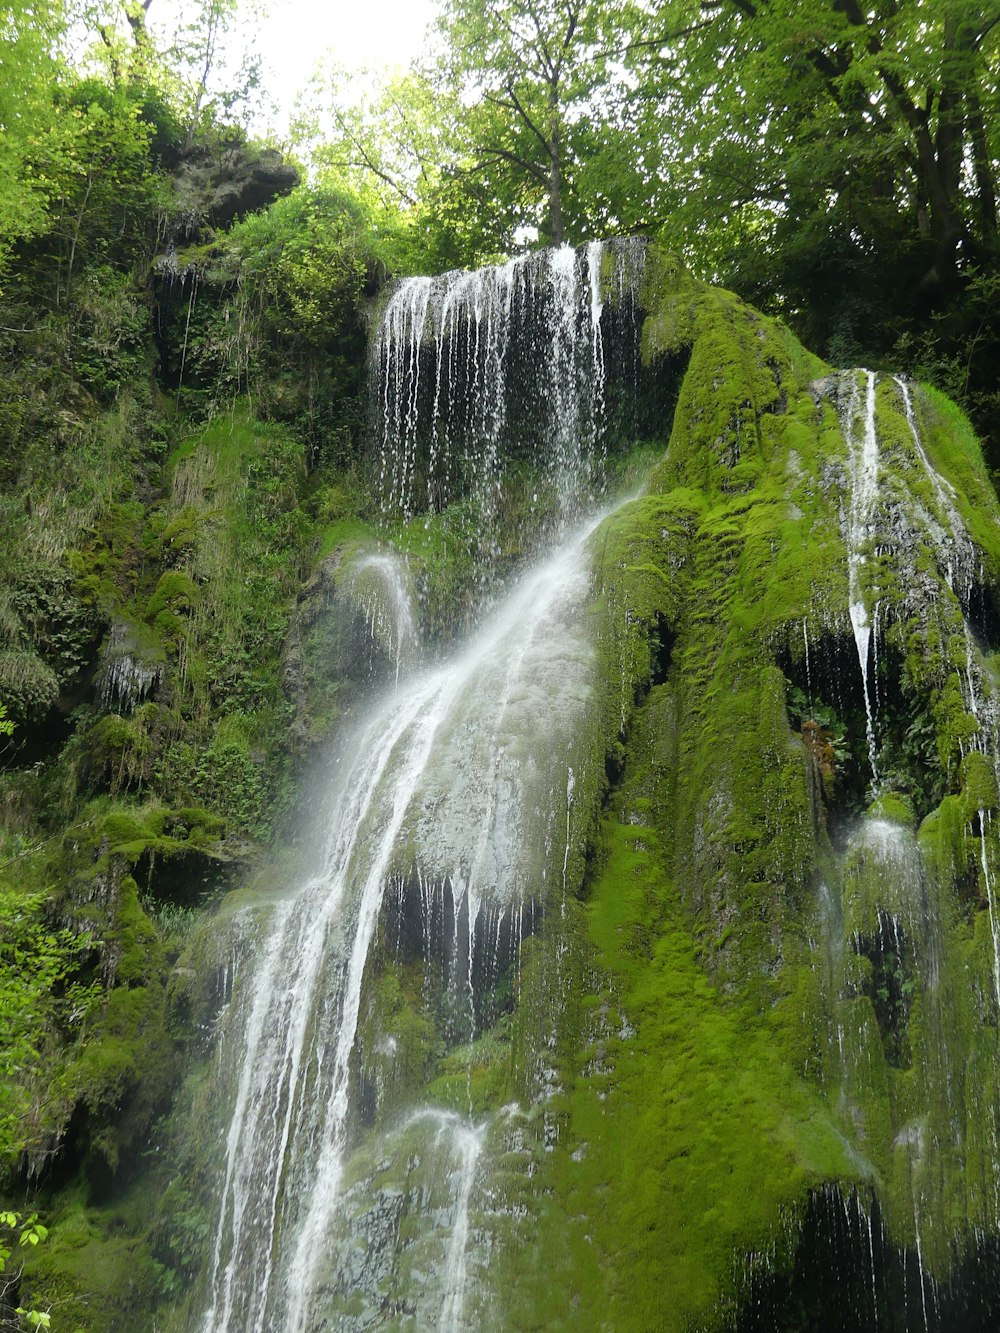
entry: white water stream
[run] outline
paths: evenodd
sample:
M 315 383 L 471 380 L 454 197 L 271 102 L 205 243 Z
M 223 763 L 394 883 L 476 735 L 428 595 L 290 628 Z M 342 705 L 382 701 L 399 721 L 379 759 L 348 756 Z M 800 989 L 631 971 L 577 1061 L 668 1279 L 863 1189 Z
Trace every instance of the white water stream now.
M 939 561 L 943 568 L 948 584 L 964 602 L 968 601 L 976 562 L 975 549 L 956 505 L 954 488 L 934 467 L 925 449 L 916 417 L 910 388 L 903 376 L 893 376 L 899 388 L 906 418 L 917 454 L 934 491 L 946 528 L 935 543 Z
M 417 648 L 419 637 L 405 566 L 397 556 L 387 551 L 380 551 L 365 554 L 351 564 L 348 579 L 350 594 L 364 614 L 371 640 L 385 651 L 393 663 L 397 683 L 402 668 L 413 656 Z
M 268 938 L 242 1000 L 242 1054 L 225 1154 L 221 1207 L 209 1276 L 210 1301 L 201 1326 L 207 1330 L 304 1330 L 309 1323 L 326 1235 L 339 1198 L 351 1096 L 351 1055 L 356 1039 L 365 968 L 391 871 L 407 875 L 415 864 L 465 899 L 470 943 L 484 904 L 508 909 L 522 898 L 530 855 L 522 832 L 539 795 L 565 783 L 566 760 L 589 697 L 592 653 L 580 615 L 590 586 L 585 542 L 600 520 L 592 518 L 522 580 L 486 624 L 448 663 L 400 682 L 346 747 L 326 819 L 328 834 L 316 872 L 275 911 Z M 448 1281 L 450 1307 L 459 1299 L 454 1279 Z
M 373 355 L 380 386 L 381 477 L 384 511 L 409 517 L 423 510 L 436 512 L 455 499 L 474 500 L 481 518 L 481 537 L 487 545 L 502 496 L 504 457 L 530 448 L 519 432 L 529 429 L 537 443 L 531 447 L 533 468 L 549 482 L 565 511 L 584 503 L 603 455 L 605 363 L 601 323 L 609 272 L 615 302 L 633 301 L 642 274 L 644 254 L 642 245 L 625 240 L 607 243 L 595 241 L 579 252 L 567 244 L 476 271 L 406 279 L 394 290 L 383 316 Z
M 422 672 L 410 669 L 418 639 L 405 568 L 387 551 L 361 557 L 348 572 L 346 589 L 395 667 L 395 686 L 344 745 L 326 801 L 325 833 L 313 873 L 274 910 L 256 960 L 229 1012 L 221 1058 L 230 1060 L 231 1116 L 221 1164 L 220 1206 L 207 1280 L 204 1333 L 298 1333 L 323 1324 L 330 1279 L 331 1229 L 344 1195 L 344 1170 L 357 1101 L 355 1057 L 367 967 L 389 889 L 401 922 L 408 896 L 416 904 L 426 952 L 448 916 L 451 1004 L 468 1008 L 463 1038 L 476 1036 L 476 956 L 497 972 L 504 921 L 516 954 L 529 915 L 568 865 L 573 774 L 592 690 L 593 650 L 583 613 L 590 589 L 587 538 L 601 519 L 591 516 L 530 571 L 451 659 Z M 375 343 L 383 513 L 405 518 L 439 511 L 458 498 L 473 505 L 482 549 L 490 555 L 502 493 L 502 458 L 528 455 L 566 524 L 584 507 L 600 457 L 605 375 L 602 317 L 609 274 L 613 302 L 634 307 L 644 250 L 629 241 L 547 251 L 476 272 L 406 280 L 391 294 Z M 441 1330 L 461 1329 L 471 1200 L 485 1128 L 446 1112 L 424 1107 L 417 1116 L 435 1118 L 459 1167 L 453 1174 L 453 1217 L 437 1320 Z M 511 410 L 532 439 L 512 438 Z M 565 826 L 560 818 L 570 773 Z
M 968 711 L 980 725 L 970 745 L 987 757 L 1000 781 L 1000 729 L 994 692 L 987 689 L 983 681 L 984 669 L 978 665 L 974 634 L 969 621 L 968 610 L 976 566 L 976 552 L 965 524 L 958 510 L 954 489 L 934 468 L 923 442 L 909 386 L 904 378 L 895 376 L 917 455 L 934 491 L 939 507 L 942 524 L 940 531 L 926 531 L 927 538 L 935 548 L 938 564 L 961 606 L 964 641 L 964 672 L 956 667 Z M 979 809 L 978 816 L 980 835 L 980 865 L 987 904 L 993 948 L 993 977 L 995 998 L 1000 1011 L 1000 915 L 995 894 L 995 877 L 990 855 L 992 821 L 990 811 Z
M 878 488 L 879 456 L 875 420 L 875 399 L 876 377 L 873 371 L 865 371 L 865 400 L 862 408 L 856 379 L 852 384 L 845 432 L 849 443 L 850 497 L 847 520 L 848 573 L 849 581 L 849 613 L 858 655 L 864 694 L 869 761 L 874 781 L 878 782 L 875 726 L 869 679 L 869 665 L 872 625 L 862 581 L 862 570 L 866 563 L 874 526 Z

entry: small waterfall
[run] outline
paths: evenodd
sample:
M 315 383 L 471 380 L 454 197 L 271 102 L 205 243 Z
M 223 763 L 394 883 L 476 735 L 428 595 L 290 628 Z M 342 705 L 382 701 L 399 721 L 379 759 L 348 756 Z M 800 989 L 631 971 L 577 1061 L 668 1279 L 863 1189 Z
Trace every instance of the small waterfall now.
M 461 1333 L 465 1290 L 467 1278 L 466 1261 L 469 1230 L 469 1211 L 473 1185 L 486 1131 L 486 1125 L 472 1126 L 451 1117 L 456 1123 L 446 1122 L 446 1128 L 450 1129 L 459 1151 L 459 1162 L 455 1192 L 455 1213 L 444 1273 L 444 1297 L 438 1333 Z
M 451 662 L 401 682 L 346 747 L 326 818 L 327 837 L 316 873 L 275 910 L 267 943 L 232 1015 L 243 1033 L 224 1047 L 237 1052 L 236 1092 L 225 1150 L 220 1212 L 210 1268 L 205 1330 L 302 1330 L 309 1326 L 325 1237 L 337 1207 L 351 1108 L 351 1057 L 356 1038 L 365 970 L 388 882 L 415 864 L 424 878 L 449 883 L 456 902 L 463 902 L 470 960 L 483 907 L 515 909 L 539 878 L 538 839 L 530 835 L 539 793 L 565 779 L 566 759 L 587 707 L 592 654 L 579 614 L 590 586 L 585 542 L 600 520 L 591 519 L 519 583 L 493 616 Z M 456 1327 L 462 1246 L 456 1233 L 449 1270 L 449 1320 Z M 475 1160 L 470 1139 L 463 1149 L 465 1213 Z
M 947 531 L 942 531 L 935 542 L 939 563 L 944 571 L 947 583 L 957 594 L 964 605 L 968 605 L 976 562 L 975 551 L 965 525 L 956 506 L 954 489 L 934 468 L 924 446 L 915 413 L 910 386 L 902 376 L 893 376 L 894 380 L 899 388 L 905 415 L 917 454 L 934 491 Z
M 935 551 L 938 565 L 959 602 L 964 652 L 964 668 L 955 665 L 968 713 L 978 722 L 978 730 L 968 743 L 969 749 L 983 753 L 1000 781 L 1000 728 L 994 691 L 986 687 L 987 670 L 979 665 L 975 639 L 968 613 L 977 561 L 976 552 L 963 519 L 959 513 L 953 488 L 935 469 L 926 451 L 917 420 L 909 384 L 897 375 L 894 379 L 898 387 L 916 453 L 932 487 L 940 510 L 940 528 L 924 523 L 924 535 Z M 996 902 L 994 870 L 990 859 L 991 811 L 978 809 L 980 867 L 987 906 L 993 952 L 993 978 L 995 999 L 1000 1013 L 1000 908 Z
M 405 279 L 392 294 L 380 324 L 373 357 L 380 411 L 380 471 L 383 513 L 409 516 L 422 511 L 437 512 L 459 497 L 476 505 L 485 544 L 489 542 L 503 495 L 505 459 L 525 459 L 548 479 L 559 510 L 573 513 L 598 490 L 597 470 L 602 460 L 605 399 L 605 351 L 602 320 L 608 299 L 620 304 L 633 299 L 642 275 L 643 246 L 630 242 L 592 242 L 580 251 L 564 246 L 523 256 L 483 270 Z
M 851 838 L 849 848 L 864 863 L 869 879 L 869 899 L 866 905 L 869 926 L 876 927 L 876 919 L 871 909 L 877 906 L 879 931 L 892 937 L 895 947 L 899 948 L 899 932 L 902 927 L 911 938 L 919 937 L 926 923 L 926 907 L 923 890 L 923 872 L 919 849 L 912 834 L 905 826 L 884 818 L 868 816 Z
M 410 589 L 405 567 L 396 555 L 386 550 L 362 555 L 352 563 L 348 572 L 348 584 L 351 597 L 364 614 L 372 641 L 384 649 L 393 663 L 397 682 L 401 667 L 407 663 L 417 648 L 418 634 Z
M 875 418 L 875 372 L 865 371 L 865 398 L 862 408 L 857 381 L 853 373 L 844 426 L 849 445 L 850 499 L 847 516 L 847 533 L 849 592 L 849 613 L 859 661 L 864 693 L 869 761 L 874 781 L 878 783 L 874 713 L 869 682 L 869 665 L 872 625 L 862 581 L 862 572 L 867 560 L 867 551 L 873 532 L 878 491 L 879 457 Z
M 102 654 L 102 661 L 98 679 L 101 701 L 106 706 L 115 706 L 120 712 L 131 713 L 159 682 L 163 674 L 163 662 L 143 651 L 142 627 L 116 620 L 112 625 L 108 640 Z
M 978 813 L 981 834 L 980 839 L 980 850 L 983 879 L 987 897 L 988 912 L 993 946 L 993 975 L 995 996 L 1000 1013 L 1000 926 L 994 892 L 994 883 L 988 853 L 988 832 L 990 825 L 989 813 L 981 809 Z
M 559 548 L 523 577 L 463 648 L 434 669 L 413 670 L 417 641 L 407 570 L 389 550 L 362 555 L 343 573 L 343 586 L 395 668 L 395 685 L 343 747 L 325 812 L 325 837 L 313 874 L 276 907 L 255 966 L 231 1004 L 219 1061 L 232 1093 L 220 1183 L 220 1209 L 207 1279 L 204 1330 L 303 1330 L 322 1317 L 333 1283 L 330 1243 L 347 1196 L 357 1205 L 357 1186 L 343 1176 L 359 1107 L 357 1052 L 368 968 L 381 925 L 410 958 L 423 956 L 425 992 L 432 969 L 445 998 L 444 1032 L 449 1043 L 474 1041 L 485 986 L 513 965 L 552 884 L 566 881 L 575 815 L 569 798 L 562 828 L 558 794 L 581 768 L 576 748 L 592 689 L 594 651 L 582 612 L 590 588 L 586 541 L 600 520 L 593 517 L 565 535 Z M 388 301 L 373 348 L 382 513 L 389 520 L 439 512 L 459 499 L 474 512 L 483 553 L 494 554 L 506 465 L 523 461 L 552 493 L 543 501 L 569 521 L 598 489 L 604 410 L 606 309 L 634 304 L 645 252 L 640 244 L 624 242 L 546 251 L 476 272 L 405 280 Z M 470 1201 L 486 1129 L 473 1123 L 470 1073 L 468 1119 L 428 1107 L 415 1114 L 433 1121 L 458 1161 L 439 1328 L 462 1327 Z M 385 1088 L 397 1047 L 389 1039 L 366 1051 L 373 1086 Z

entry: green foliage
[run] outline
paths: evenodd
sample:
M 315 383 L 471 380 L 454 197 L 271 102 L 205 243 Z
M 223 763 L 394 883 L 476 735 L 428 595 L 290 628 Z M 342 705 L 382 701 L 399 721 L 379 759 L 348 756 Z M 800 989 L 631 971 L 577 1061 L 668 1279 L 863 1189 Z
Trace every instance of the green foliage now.
M 99 398 L 105 401 L 113 400 L 121 388 L 142 377 L 147 368 L 149 312 L 133 279 L 104 263 L 87 266 L 82 275 L 76 295 L 80 321 L 80 345 L 74 365 L 82 383 Z
M 8 1267 L 13 1254 L 14 1236 L 17 1248 L 37 1246 L 48 1238 L 48 1230 L 38 1219 L 37 1214 L 23 1215 L 9 1210 L 0 1212 L 0 1280 L 8 1280 Z M 14 1312 L 27 1328 L 49 1328 L 51 1323 L 50 1313 L 18 1307 Z
M 121 1233 L 126 1215 L 131 1221 L 139 1210 L 121 1200 L 114 1209 L 85 1209 L 78 1196 L 72 1197 L 50 1219 L 47 1244 L 33 1248 L 26 1256 L 21 1286 L 34 1305 L 50 1308 L 59 1328 L 81 1329 L 101 1333 L 118 1327 L 136 1311 L 142 1311 L 145 1319 L 156 1307 L 161 1294 L 161 1271 L 142 1240 Z
M 251 215 L 230 232 L 230 243 L 239 253 L 242 273 L 257 289 L 259 302 L 278 305 L 269 312 L 278 336 L 318 337 L 331 332 L 358 301 L 369 261 L 371 241 L 367 219 L 358 201 L 345 191 L 328 186 L 302 188 L 271 206 L 266 212 Z
M 498 248 L 507 222 L 502 216 L 507 197 L 490 186 L 473 186 L 474 204 L 469 197 L 469 184 L 449 166 L 460 145 L 451 136 L 459 111 L 454 94 L 419 70 L 373 78 L 371 87 L 360 88 L 350 72 L 335 68 L 312 84 L 306 107 L 298 113 L 297 137 L 309 144 L 321 180 L 329 189 L 345 188 L 360 203 L 370 221 L 370 241 L 374 258 L 395 275 L 439 271 L 473 261 Z
M 654 142 L 636 143 L 631 102 L 636 90 L 620 58 L 644 23 L 641 6 L 592 0 L 535 4 L 506 0 L 499 8 L 474 0 L 453 0 L 441 10 L 435 60 L 384 81 L 360 100 L 345 71 L 336 71 L 314 91 L 312 109 L 298 129 L 313 141 L 316 159 L 338 179 L 347 180 L 379 218 L 379 253 L 398 273 L 476 264 L 509 252 L 531 235 L 557 243 L 615 232 L 648 221 L 647 200 L 659 154 Z
M 506 201 L 508 213 L 506 248 L 518 223 L 534 223 L 545 240 L 560 245 L 569 235 L 580 241 L 600 225 L 597 195 L 613 210 L 621 201 L 604 157 L 622 149 L 619 102 L 626 94 L 620 55 L 642 12 L 631 4 L 608 5 L 600 0 L 546 1 L 504 0 L 498 7 L 477 0 L 449 0 L 440 19 L 445 42 L 439 78 L 456 99 L 463 130 L 461 139 L 453 128 L 450 139 L 464 148 L 460 170 L 469 178 L 482 171 Z M 586 192 L 577 181 L 596 165 L 602 184 L 591 193 L 589 214 L 581 212 L 579 197 Z
M 236 828 L 263 842 L 271 833 L 271 785 L 259 759 L 255 760 L 250 750 L 246 720 L 237 715 L 230 715 L 207 747 L 198 749 L 181 744 L 171 762 L 177 765 L 176 784 L 185 795 L 217 812 Z
M 181 252 L 177 261 L 193 279 L 189 286 L 161 289 L 161 316 L 173 330 L 166 368 L 177 377 L 179 398 L 194 402 L 207 395 L 212 404 L 246 391 L 254 393 L 258 413 L 290 422 L 313 446 L 315 457 L 347 463 L 356 451 L 363 410 L 360 399 L 363 384 L 364 336 L 359 310 L 363 289 L 369 281 L 378 243 L 373 222 L 357 198 L 340 186 L 324 184 L 301 187 L 263 212 L 249 215 L 212 243 Z
M 959 1 L 869 7 L 830 0 L 800 0 L 792 5 L 720 3 L 707 10 L 692 0 L 659 5 L 633 55 L 636 78 L 648 93 L 640 133 L 649 140 L 667 118 L 671 126 L 662 186 L 653 181 L 671 245 L 682 249 L 704 275 L 733 287 L 763 309 L 781 311 L 807 343 L 836 364 L 905 364 L 977 408 L 979 429 L 992 434 L 992 375 L 998 335 L 993 301 L 997 259 L 996 162 L 997 27 L 978 4 Z M 720 60 L 728 77 L 719 85 Z
M 0 123 L 4 128 L 4 151 L 0 159 L 0 283 L 3 279 L 13 245 L 44 228 L 50 187 L 44 175 L 36 172 L 33 161 L 40 147 L 44 150 L 50 141 L 58 142 L 64 127 L 50 100 L 51 81 L 58 67 L 54 56 L 65 25 L 64 6 L 56 0 L 51 3 L 18 3 L 5 4 L 0 25 Z
M 9 1167 L 32 1142 L 34 1109 L 46 1093 L 39 1079 L 47 1061 L 63 1041 L 73 1041 L 82 1033 L 98 1001 L 98 989 L 88 977 L 86 967 L 95 944 L 91 934 L 53 925 L 45 892 L 27 892 L 14 886 L 8 867 L 0 866 L 0 1026 L 3 1032 L 0 1054 L 3 1078 L 0 1082 L 0 1161 Z

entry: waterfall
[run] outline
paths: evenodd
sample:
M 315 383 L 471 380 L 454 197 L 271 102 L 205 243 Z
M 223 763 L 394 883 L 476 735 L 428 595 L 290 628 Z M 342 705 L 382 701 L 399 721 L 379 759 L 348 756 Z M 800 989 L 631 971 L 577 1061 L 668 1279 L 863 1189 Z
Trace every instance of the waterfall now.
M 517 584 L 504 603 L 450 662 L 403 678 L 343 749 L 325 819 L 328 834 L 316 870 L 275 912 L 267 941 L 231 1018 L 242 1032 L 228 1047 L 240 1052 L 209 1281 L 204 1330 L 305 1329 L 309 1322 L 325 1237 L 338 1204 L 351 1109 L 351 1057 L 356 1041 L 364 978 L 387 884 L 394 874 L 435 882 L 462 905 L 469 971 L 485 908 L 514 911 L 540 881 L 539 855 L 546 837 L 531 833 L 553 787 L 565 783 L 566 764 L 590 694 L 592 652 L 580 616 L 589 586 L 586 542 L 600 520 L 591 518 Z M 448 1327 L 457 1327 L 457 1260 L 449 1262 Z M 470 1155 L 460 1181 L 467 1212 L 473 1162 Z
M 634 300 L 643 269 L 644 248 L 640 242 L 593 242 L 578 252 L 567 244 L 476 271 L 406 279 L 391 293 L 374 346 L 383 513 L 404 515 L 438 511 L 457 498 L 476 503 L 484 545 L 489 545 L 502 496 L 506 461 L 527 458 L 546 480 L 564 514 L 578 509 L 599 490 L 603 444 L 606 372 L 602 317 L 608 299 L 619 304 Z
M 694 671 L 707 642 L 683 621 L 704 582 L 671 599 L 691 571 L 695 510 L 663 493 L 634 506 L 594 543 L 605 439 L 617 408 L 612 314 L 636 302 L 641 250 L 597 244 L 524 257 L 475 273 L 408 279 L 390 293 L 372 351 L 380 544 L 339 564 L 336 585 L 376 643 L 385 693 L 344 726 L 328 787 L 319 796 L 322 834 L 311 870 L 252 918 L 218 1045 L 217 1099 L 228 1122 L 218 1150 L 218 1210 L 197 1310 L 201 1329 L 286 1333 L 393 1325 L 453 1332 L 545 1320 L 539 1284 L 552 1281 L 555 1301 L 588 1290 L 592 1249 L 580 1246 L 587 1278 L 549 1270 L 551 1227 L 604 1237 L 594 1263 L 619 1261 L 600 1211 L 644 1169 L 643 1145 L 628 1144 L 630 1174 L 614 1181 L 630 1130 L 639 1061 L 657 1062 L 658 1005 L 687 947 L 687 923 L 658 916 L 675 888 L 662 864 L 658 807 L 705 724 Z M 848 460 L 827 449 L 816 519 L 833 574 L 812 626 L 802 604 L 781 631 L 794 641 L 810 713 L 841 715 L 865 753 L 878 800 L 865 811 L 855 764 L 824 741 L 823 772 L 786 741 L 778 673 L 761 780 L 789 755 L 780 787 L 765 790 L 761 822 L 720 752 L 713 796 L 693 837 L 671 826 L 670 874 L 696 894 L 691 862 L 713 890 L 717 851 L 734 848 L 723 901 L 704 916 L 728 927 L 745 873 L 771 865 L 758 900 L 777 937 L 772 896 L 791 904 L 814 883 L 819 975 L 815 987 L 792 949 L 770 974 L 789 1029 L 801 994 L 811 1122 L 805 1190 L 828 1185 L 843 1236 L 863 1254 L 865 1318 L 894 1319 L 887 1255 L 895 1252 L 915 1323 L 933 1327 L 950 1247 L 992 1225 L 998 1211 L 993 1012 L 1000 1007 L 1000 935 L 992 779 L 1000 764 L 994 688 L 975 630 L 976 550 L 963 522 L 966 500 L 939 471 L 934 419 L 906 383 L 862 370 L 815 382 L 812 401 L 835 395 Z M 490 557 L 525 477 L 538 491 L 551 546 L 495 596 L 465 640 L 443 651 L 413 608 L 423 552 L 404 538 L 444 530 L 443 512 L 456 505 Z M 611 606 L 652 651 L 676 630 L 685 645 L 642 702 L 643 681 L 593 633 Z M 621 740 L 644 767 L 618 776 L 604 746 L 620 715 Z M 970 1164 L 966 1232 L 952 1178 L 940 1166 L 945 1157 Z M 706 1028 L 729 1059 L 725 1009 L 704 998 Z M 825 499 L 841 468 L 844 499 L 838 538 Z M 666 1058 L 687 1018 L 688 988 L 663 1046 Z M 512 1284 L 510 1274 L 532 1244 L 538 1271 Z M 781 1243 L 762 1235 L 761 1263 L 779 1264 Z M 608 829 L 592 835 L 604 789 Z M 924 753 L 929 727 L 943 775 Z M 608 589 L 593 588 L 594 551 Z M 822 443 L 833 421 L 818 412 Z
M 843 372 L 820 384 L 820 395 L 832 395 L 847 447 L 847 483 L 841 530 L 846 548 L 849 615 L 864 695 L 866 748 L 879 799 L 857 823 L 840 858 L 840 884 L 821 885 L 816 909 L 826 943 L 821 982 L 833 1001 L 827 1041 L 828 1075 L 862 1175 L 878 1182 L 874 1191 L 895 1235 L 903 1237 L 902 1278 L 909 1276 L 914 1326 L 935 1327 L 948 1245 L 957 1243 L 942 1225 L 941 1155 L 958 1154 L 970 1162 L 969 1213 L 974 1228 L 997 1211 L 995 1092 L 998 1064 L 989 1034 L 970 1061 L 955 1022 L 955 1010 L 971 996 L 982 1023 L 992 1025 L 1000 1008 L 1000 932 L 993 819 L 1000 752 L 995 683 L 973 619 L 982 559 L 967 527 L 967 499 L 936 466 L 938 443 L 932 405 L 918 399 L 906 379 L 879 380 L 872 371 Z M 947 780 L 935 791 L 921 790 L 906 748 L 924 725 L 947 714 L 956 732 Z M 967 895 L 959 911 L 983 912 L 975 933 L 982 971 L 967 992 L 967 973 L 954 963 L 956 900 Z M 915 661 L 925 668 L 922 692 L 911 694 L 913 713 L 901 716 L 892 676 L 912 670 Z M 807 693 L 815 676 L 814 646 L 805 638 L 802 670 Z M 952 861 L 935 860 L 946 844 Z M 943 835 L 947 819 L 959 833 Z
M 869 763 L 874 781 L 878 783 L 874 715 L 869 682 L 869 665 L 872 625 L 862 582 L 862 570 L 867 560 L 867 549 L 873 534 L 879 466 L 878 444 L 875 420 L 875 399 L 876 377 L 873 371 L 865 371 L 865 401 L 862 409 L 856 378 L 851 374 L 851 387 L 846 415 L 845 430 L 849 445 L 850 499 L 847 516 L 848 575 L 849 579 L 849 613 L 858 656 L 864 695 Z
M 955 667 L 968 711 L 978 724 L 978 730 L 969 742 L 969 748 L 980 752 L 987 758 L 996 776 L 1000 780 L 1000 720 L 997 715 L 995 693 L 984 684 L 985 668 L 977 668 L 975 641 L 968 610 L 973 587 L 977 553 L 958 509 L 954 488 L 935 469 L 926 450 L 917 420 L 909 385 L 903 377 L 897 375 L 894 379 L 898 387 L 914 448 L 932 488 L 939 510 L 937 523 L 929 518 L 923 525 L 925 538 L 934 550 L 945 580 L 959 602 L 963 643 L 962 664 Z M 990 856 L 991 815 L 987 809 L 979 809 L 976 816 L 980 832 L 979 860 L 987 906 L 993 953 L 993 988 L 997 1006 L 1000 1012 L 1000 912 L 996 902 L 994 872 Z
M 494 542 L 506 460 L 528 453 L 563 516 L 560 542 L 519 579 L 450 659 L 421 668 L 407 566 L 389 547 L 361 554 L 345 567 L 340 583 L 392 668 L 393 685 L 340 745 L 322 816 L 323 832 L 312 871 L 276 904 L 224 1019 L 218 1074 L 230 1120 L 220 1156 L 219 1203 L 201 1324 L 204 1330 L 298 1333 L 329 1318 L 331 1291 L 351 1290 L 349 1224 L 361 1197 L 346 1171 L 358 1137 L 361 1032 L 379 934 L 419 941 L 427 989 L 430 968 L 448 1011 L 443 1030 L 454 1044 L 474 1042 L 482 997 L 516 961 L 522 939 L 556 883 L 565 897 L 575 822 L 573 790 L 587 759 L 578 747 L 594 683 L 594 650 L 583 613 L 590 590 L 588 540 L 603 516 L 578 517 L 599 486 L 605 396 L 604 308 L 633 300 L 642 269 L 643 247 L 626 243 L 555 249 L 475 272 L 405 280 L 389 297 L 373 349 L 382 513 L 388 519 L 438 511 L 460 496 L 475 505 L 484 551 Z M 425 1295 L 422 1319 L 444 1330 L 461 1330 L 476 1177 L 488 1125 L 473 1120 L 470 1084 L 467 1116 L 431 1104 L 415 1108 L 389 1135 L 433 1134 L 422 1151 L 448 1162 L 450 1233 L 433 1265 L 440 1278 L 437 1296 Z M 398 1051 L 393 1038 L 366 1055 L 390 1070 Z
M 386 551 L 364 553 L 350 565 L 348 577 L 350 594 L 364 614 L 371 640 L 386 651 L 394 667 L 397 682 L 402 667 L 416 650 L 419 636 L 405 567 L 393 553 Z
M 937 534 L 929 534 L 932 538 L 948 584 L 966 605 L 970 596 L 976 560 L 974 547 L 956 505 L 954 489 L 935 469 L 924 446 L 915 413 L 909 383 L 901 376 L 895 376 L 894 380 L 900 391 L 904 412 L 916 452 L 934 492 L 946 529 Z
M 441 1333 L 460 1333 L 462 1325 L 463 1301 L 467 1277 L 466 1258 L 469 1227 L 469 1204 L 477 1166 L 482 1149 L 486 1125 L 472 1126 L 461 1123 L 453 1124 L 455 1116 L 442 1120 L 442 1131 L 450 1129 L 456 1139 L 460 1154 L 457 1186 L 455 1190 L 455 1216 L 447 1255 L 444 1278 L 445 1292 L 439 1328 Z

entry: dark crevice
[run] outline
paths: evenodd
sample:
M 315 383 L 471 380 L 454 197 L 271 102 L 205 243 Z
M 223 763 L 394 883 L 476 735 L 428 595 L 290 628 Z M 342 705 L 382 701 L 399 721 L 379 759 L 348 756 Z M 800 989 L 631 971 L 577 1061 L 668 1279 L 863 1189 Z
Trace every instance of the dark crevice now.
M 474 924 L 470 946 L 467 894 L 455 895 L 451 882 L 425 883 L 416 872 L 390 886 L 383 899 L 381 930 L 389 953 L 396 965 L 421 964 L 425 978 L 424 994 L 434 996 L 439 1024 L 450 1044 L 462 1043 L 493 1026 L 498 1019 L 514 1009 L 515 989 L 514 981 L 520 943 L 535 931 L 538 914 L 530 901 L 507 908 L 484 904 Z
M 893 1068 L 906 1069 L 910 1067 L 912 1058 L 907 1027 L 911 1001 L 916 985 L 910 950 L 904 930 L 898 921 L 884 910 L 878 909 L 878 931 L 855 937 L 856 952 L 869 963 L 863 991 L 870 998 L 879 1029 L 887 1062 Z
M 810 644 L 808 658 L 780 651 L 776 661 L 788 681 L 787 702 L 790 726 L 801 734 L 817 773 L 829 834 L 836 842 L 845 836 L 869 801 L 872 776 L 868 757 L 865 694 L 854 640 L 846 637 L 826 633 Z
M 971 589 L 965 613 L 967 622 L 975 638 L 986 654 L 1000 651 L 1000 596 L 997 589 L 985 583 L 975 583 Z
M 187 907 L 205 904 L 208 900 L 221 895 L 238 881 L 245 869 L 243 863 L 223 861 L 197 849 L 162 856 L 149 849 L 140 855 L 133 870 L 134 877 L 154 903 Z
M 981 1239 L 976 1246 L 957 1256 L 947 1280 L 936 1284 L 923 1268 L 915 1248 L 895 1247 L 886 1236 L 877 1199 L 863 1208 L 856 1194 L 845 1200 L 837 1189 L 830 1187 L 811 1194 L 790 1269 L 752 1273 L 733 1333 L 994 1333 L 1000 1323 L 1000 1242 L 995 1238 Z
M 877 791 L 869 757 L 867 707 L 872 708 L 879 790 L 899 791 L 909 797 L 918 820 L 937 807 L 947 790 L 947 777 L 938 760 L 937 729 L 928 698 L 905 694 L 899 684 L 905 677 L 903 657 L 880 633 L 870 652 L 867 703 L 856 644 L 848 635 L 824 634 L 809 645 L 809 656 L 784 649 L 776 659 L 788 682 L 787 705 L 791 727 L 802 734 L 820 776 L 829 834 L 836 844 L 842 843 Z
M 672 656 L 677 634 L 663 614 L 658 612 L 655 616 L 651 641 L 651 670 L 650 687 L 659 686 L 667 682 L 672 660 Z

